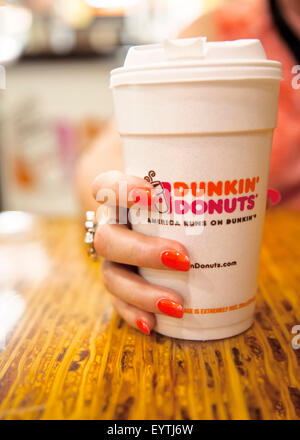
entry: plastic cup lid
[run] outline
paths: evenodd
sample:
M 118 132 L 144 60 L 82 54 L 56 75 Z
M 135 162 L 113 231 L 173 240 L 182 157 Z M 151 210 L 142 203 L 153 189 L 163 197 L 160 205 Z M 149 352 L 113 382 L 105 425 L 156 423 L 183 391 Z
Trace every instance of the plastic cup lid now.
M 167 40 L 162 44 L 144 45 L 131 47 L 128 52 L 123 67 L 111 71 L 111 86 L 115 87 L 120 85 L 177 82 L 204 81 L 230 79 L 263 78 L 281 80 L 281 62 L 268 60 L 262 45 L 258 39 L 246 39 L 218 42 L 207 42 L 206 37 L 188 39 Z

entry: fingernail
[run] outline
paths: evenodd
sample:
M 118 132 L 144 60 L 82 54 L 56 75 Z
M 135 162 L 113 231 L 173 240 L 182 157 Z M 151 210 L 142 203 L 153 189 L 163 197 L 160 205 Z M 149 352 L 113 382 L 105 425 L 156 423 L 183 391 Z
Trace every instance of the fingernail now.
M 162 299 L 158 301 L 157 306 L 160 311 L 165 314 L 172 317 L 178 318 L 182 318 L 183 314 L 183 306 L 175 301 L 167 299 Z
M 150 334 L 150 330 L 148 325 L 145 321 L 141 319 L 137 319 L 137 325 L 140 330 L 145 334 L 148 335 Z
M 190 261 L 189 257 L 183 254 L 176 251 L 166 250 L 161 253 L 161 257 L 162 263 L 166 266 L 176 270 L 183 271 L 188 271 L 190 268 Z
M 278 204 L 281 200 L 281 196 L 280 192 L 275 189 L 271 188 L 269 188 L 267 192 L 268 199 L 270 200 L 272 205 L 274 205 Z
M 153 191 L 153 189 L 147 188 L 135 188 L 131 191 L 131 195 L 135 203 L 138 203 L 143 206 L 152 206 L 156 201 L 156 195 Z

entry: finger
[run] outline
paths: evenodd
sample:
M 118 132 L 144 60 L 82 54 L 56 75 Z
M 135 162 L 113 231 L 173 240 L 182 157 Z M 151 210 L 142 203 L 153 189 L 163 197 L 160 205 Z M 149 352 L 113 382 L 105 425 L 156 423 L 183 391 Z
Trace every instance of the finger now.
M 190 261 L 187 251 L 184 246 L 177 242 L 172 240 L 159 237 L 150 237 L 128 229 L 120 225 L 106 224 L 102 224 L 97 227 L 94 239 L 94 243 L 97 253 L 106 259 L 115 262 L 143 267 L 158 269 L 172 269 L 182 271 L 188 271 L 190 268 Z
M 146 312 L 135 307 L 123 301 L 116 297 L 112 297 L 112 303 L 116 310 L 129 325 L 138 329 L 144 333 L 144 334 L 149 335 L 151 331 L 155 325 L 155 318 L 153 314 Z
M 125 174 L 119 171 L 108 171 L 97 176 L 92 185 L 92 192 L 95 199 L 100 203 L 104 202 L 109 203 L 111 198 L 113 205 L 127 207 L 127 208 L 131 207 L 134 203 L 138 203 L 142 206 L 151 206 L 156 200 L 155 192 L 153 186 L 148 182 L 142 178 Z
M 139 275 L 126 268 L 126 266 L 115 263 L 104 261 L 102 265 L 103 282 L 108 291 L 122 300 L 138 308 L 148 312 L 156 313 L 162 313 L 175 318 L 182 318 L 183 314 L 183 298 L 176 292 L 168 288 L 151 284 Z

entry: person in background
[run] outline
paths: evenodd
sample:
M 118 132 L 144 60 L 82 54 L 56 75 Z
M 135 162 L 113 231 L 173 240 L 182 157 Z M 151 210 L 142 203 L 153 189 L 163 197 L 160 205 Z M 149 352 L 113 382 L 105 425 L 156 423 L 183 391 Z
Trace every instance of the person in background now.
M 269 186 L 278 190 L 281 194 L 283 204 L 300 209 L 300 78 L 298 79 L 299 89 L 296 88 L 296 71 L 300 72 L 300 0 L 254 0 L 250 1 L 235 1 L 227 3 L 224 7 L 217 9 L 207 16 L 197 20 L 187 29 L 182 33 L 181 38 L 198 36 L 202 28 L 208 35 L 211 40 L 233 40 L 243 38 L 259 38 L 263 44 L 266 54 L 269 59 L 281 61 L 283 70 L 283 80 L 281 84 L 279 104 L 278 123 L 274 133 L 270 171 Z M 292 70 L 297 64 L 299 69 Z M 203 28 L 201 22 L 205 21 Z
M 206 35 L 209 41 L 220 40 L 232 40 L 242 38 L 259 38 L 262 42 L 268 58 L 281 61 L 283 69 L 283 79 L 281 86 L 279 105 L 278 123 L 275 131 L 272 151 L 269 186 L 278 190 L 282 197 L 282 204 L 300 209 L 300 79 L 298 79 L 298 89 L 296 74 L 300 72 L 300 54 L 300 0 L 233 0 L 223 6 L 204 15 L 195 20 L 189 27 L 180 33 L 179 38 L 188 38 Z M 89 187 L 99 173 L 110 170 L 123 170 L 123 165 L 120 140 L 113 122 L 109 122 L 102 134 L 80 161 L 77 170 L 77 183 L 80 200 L 85 208 L 92 208 L 96 206 Z
M 180 33 L 179 38 L 188 38 L 206 35 L 209 41 L 220 40 L 233 40 L 243 38 L 260 38 L 268 58 L 280 61 L 283 67 L 283 79 L 280 92 L 278 122 L 274 135 L 269 184 L 281 193 L 281 204 L 293 208 L 300 209 L 300 16 L 300 0 L 233 0 L 220 7 L 198 18 L 186 29 Z M 189 271 L 189 259 L 187 251 L 180 243 L 170 240 L 145 236 L 129 230 L 123 225 L 104 225 L 97 228 L 94 242 L 97 253 L 104 258 L 102 269 L 104 283 L 113 296 L 113 304 L 122 317 L 131 325 L 148 334 L 155 325 L 154 313 L 164 313 L 179 319 L 183 316 L 183 300 L 178 292 L 148 283 L 132 269 L 136 266 Z M 78 163 L 77 172 L 77 186 L 80 199 L 85 209 L 97 209 L 97 204 L 94 197 L 100 188 L 114 188 L 119 180 L 127 180 L 129 191 L 137 187 L 145 187 L 145 181 L 141 178 L 125 175 L 120 140 L 113 121 L 109 121 L 100 136 Z

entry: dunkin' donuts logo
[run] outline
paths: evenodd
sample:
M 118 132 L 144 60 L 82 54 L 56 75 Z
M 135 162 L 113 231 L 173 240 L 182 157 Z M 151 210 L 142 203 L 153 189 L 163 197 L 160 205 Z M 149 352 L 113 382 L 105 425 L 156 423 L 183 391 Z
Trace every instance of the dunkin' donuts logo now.
M 191 213 L 195 215 L 233 213 L 236 211 L 250 211 L 254 209 L 255 205 L 255 201 L 258 196 L 257 192 L 257 186 L 259 182 L 259 177 L 251 177 L 229 180 L 189 182 L 178 181 L 173 183 L 154 179 L 157 174 L 152 169 L 144 179 L 151 183 L 156 191 L 157 200 L 155 207 L 158 212 L 164 214 L 166 213 L 180 215 Z

